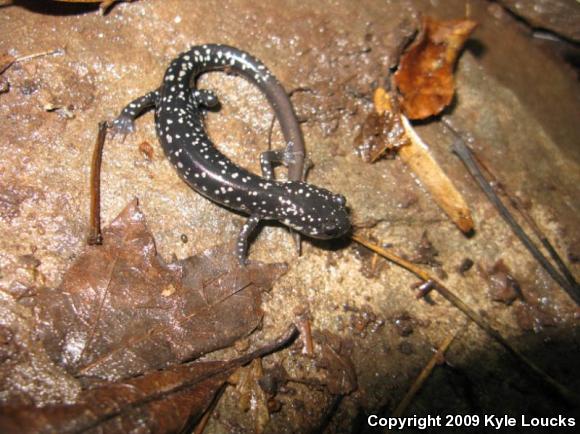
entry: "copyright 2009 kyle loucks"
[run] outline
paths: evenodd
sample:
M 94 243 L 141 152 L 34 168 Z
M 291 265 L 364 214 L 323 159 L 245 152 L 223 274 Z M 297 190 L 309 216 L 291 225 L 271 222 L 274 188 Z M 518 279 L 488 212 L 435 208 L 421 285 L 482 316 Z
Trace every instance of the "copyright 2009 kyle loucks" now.
M 525 415 L 521 415 L 516 417 L 505 415 L 448 415 L 426 416 L 394 417 L 382 417 L 375 414 L 372 414 L 367 417 L 367 422 L 370 427 L 387 428 L 390 430 L 399 430 L 414 429 L 425 430 L 435 428 L 488 428 L 500 430 L 512 427 L 535 428 L 571 428 L 576 426 L 576 421 L 574 417 L 569 417 L 561 415 L 557 415 L 552 417 L 533 417 Z

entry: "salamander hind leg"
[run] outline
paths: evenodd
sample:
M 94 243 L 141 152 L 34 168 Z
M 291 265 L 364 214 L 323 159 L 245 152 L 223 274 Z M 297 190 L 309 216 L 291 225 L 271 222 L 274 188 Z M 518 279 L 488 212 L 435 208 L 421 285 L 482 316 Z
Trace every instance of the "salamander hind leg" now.
M 160 90 L 158 89 L 136 99 L 130 103 L 124 108 L 116 119 L 112 123 L 112 130 L 114 134 L 127 135 L 135 130 L 134 124 L 134 120 L 150 107 L 154 107 L 159 103 L 160 95 Z
M 260 163 L 262 172 L 262 176 L 266 179 L 270 180 L 274 178 L 273 167 L 276 165 L 282 164 L 287 165 L 287 161 L 285 155 L 285 150 L 270 150 L 262 153 L 260 157 Z
M 256 215 L 251 215 L 242 228 L 238 237 L 235 251 L 238 261 L 241 266 L 244 266 L 248 264 L 247 254 L 249 237 L 250 237 L 256 228 L 260 220 L 260 217 Z
M 281 164 L 289 168 L 297 164 L 304 164 L 302 170 L 302 180 L 306 177 L 307 172 L 311 169 L 313 165 L 311 160 L 300 153 L 300 154 L 294 152 L 290 149 L 286 148 L 287 149 L 272 150 L 266 151 L 261 154 L 260 162 L 263 176 L 268 179 L 273 179 L 273 166 Z M 297 163 L 298 159 L 304 163 Z

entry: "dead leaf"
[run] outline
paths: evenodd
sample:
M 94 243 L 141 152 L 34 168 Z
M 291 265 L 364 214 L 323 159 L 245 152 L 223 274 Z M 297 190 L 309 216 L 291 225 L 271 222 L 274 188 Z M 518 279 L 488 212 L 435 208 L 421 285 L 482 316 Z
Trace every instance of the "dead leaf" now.
M 258 434 L 263 432 L 270 419 L 268 404 L 268 400 L 265 391 L 260 387 L 259 380 L 264 376 L 261 359 L 254 359 L 251 364 L 246 367 L 237 370 L 233 380 L 236 385 L 236 391 L 239 395 L 238 405 L 242 411 L 249 412 L 254 423 L 254 432 Z
M 315 331 L 313 335 L 315 346 L 315 358 L 298 354 L 299 361 L 288 372 L 288 381 L 301 383 L 320 390 L 325 390 L 331 395 L 348 395 L 358 388 L 356 371 L 350 356 L 352 349 L 352 341 L 341 338 L 327 331 Z
M 18 300 L 18 297 L 10 295 L 4 288 L 0 287 L 0 402 L 10 403 L 14 406 L 21 405 L 44 405 L 61 401 L 73 401 L 80 392 L 80 386 L 77 381 L 53 363 L 43 347 L 34 338 L 34 320 L 31 310 Z M 29 292 L 29 288 L 23 287 L 22 292 Z
M 418 176 L 422 183 L 428 190 L 433 198 L 439 206 L 462 232 L 467 234 L 474 230 L 474 225 L 470 210 L 465 199 L 455 186 L 451 180 L 439 165 L 431 153 L 428 146 L 415 131 L 406 117 L 402 116 L 403 125 L 412 145 L 400 148 L 399 154 L 402 159 L 413 171 Z
M 316 336 L 321 340 L 322 353 L 322 357 L 317 363 L 317 367 L 322 368 L 326 373 L 322 378 L 329 392 L 334 395 L 347 395 L 358 388 L 356 371 L 353 363 L 350 357 L 350 350 L 347 345 L 348 342 L 328 332 Z
M 422 30 L 407 51 L 402 55 L 397 72 L 394 75 L 394 81 L 401 94 L 400 102 L 403 112 L 411 119 L 423 119 L 439 113 L 451 103 L 454 93 L 454 80 L 453 73 L 454 65 L 460 51 L 468 37 L 478 24 L 471 20 L 459 20 L 439 21 L 427 16 L 423 22 Z
M 422 234 L 421 239 L 417 248 L 416 253 L 414 257 L 410 259 L 412 263 L 427 265 L 431 267 L 439 267 L 443 264 L 436 258 L 439 256 L 439 251 L 435 247 L 429 238 L 427 230 L 424 230 Z
M 355 148 L 365 162 L 373 162 L 386 155 L 395 155 L 399 148 L 408 144 L 409 142 L 401 122 L 400 114 L 397 110 L 393 110 L 393 106 L 390 95 L 382 88 L 378 88 L 374 93 L 373 98 L 376 110 L 368 115 L 362 127 L 360 132 L 355 139 Z
M 260 324 L 262 313 L 260 309 L 261 293 L 269 289 L 274 281 L 287 271 L 285 264 L 267 264 L 253 263 L 246 267 L 239 267 L 231 246 L 222 245 L 181 261 L 166 263 L 157 253 L 154 240 L 146 225 L 144 217 L 134 199 L 104 231 L 104 242 L 102 246 L 88 246 L 66 273 L 58 290 L 42 290 L 38 293 L 36 315 L 38 336 L 53 359 L 78 376 L 95 376 L 113 381 L 196 358 L 208 352 L 232 345 L 236 340 L 249 334 Z
M 154 150 L 152 146 L 146 141 L 144 141 L 139 144 L 138 148 L 139 150 L 143 155 L 147 161 L 152 161 L 154 156 Z
M 390 138 L 381 139 L 387 143 L 396 143 L 397 147 L 392 149 L 397 151 L 402 160 L 406 163 L 429 191 L 435 201 L 441 208 L 459 228 L 462 232 L 467 233 L 471 232 L 474 226 L 470 211 L 464 198 L 431 154 L 427 145 L 415 131 L 406 117 L 400 113 L 400 108 L 385 89 L 379 87 L 374 91 L 373 100 L 377 116 L 385 118 L 387 111 L 391 119 L 397 119 L 392 123 L 393 129 L 389 131 L 382 131 L 381 136 L 387 134 Z M 374 155 L 378 158 L 388 147 L 376 147 Z
M 489 273 L 488 282 L 489 289 L 492 300 L 504 303 L 507 305 L 511 305 L 516 299 L 522 298 L 522 294 L 520 285 L 508 266 L 500 258 L 493 266 Z
M 214 395 L 227 378 L 230 370 L 223 370 L 224 362 L 195 363 L 191 366 L 173 368 L 163 371 L 154 371 L 136 379 L 120 383 L 114 383 L 86 391 L 79 397 L 79 401 L 73 405 L 53 405 L 39 408 L 26 406 L 16 407 L 4 406 L 0 408 L 0 430 L 4 433 L 28 433 L 51 432 L 58 433 L 79 432 L 87 430 L 98 430 L 109 433 L 124 433 L 135 429 L 139 426 L 146 427 L 153 431 L 170 432 L 180 432 L 190 417 L 195 420 L 200 417 L 211 402 Z M 181 384 L 189 384 L 189 388 L 180 389 Z
M 230 361 L 198 362 L 177 366 L 161 371 L 153 371 L 139 377 L 120 382 L 111 383 L 85 391 L 79 397 L 76 403 L 71 405 L 53 405 L 42 407 L 5 405 L 0 407 L 0 431 L 4 433 L 15 433 L 20 434 L 46 432 L 62 433 L 93 432 L 119 433 L 134 432 L 189 432 L 210 405 L 216 394 L 235 369 L 255 359 L 281 349 L 296 337 L 296 327 L 291 327 L 284 335 L 275 341 L 249 354 Z

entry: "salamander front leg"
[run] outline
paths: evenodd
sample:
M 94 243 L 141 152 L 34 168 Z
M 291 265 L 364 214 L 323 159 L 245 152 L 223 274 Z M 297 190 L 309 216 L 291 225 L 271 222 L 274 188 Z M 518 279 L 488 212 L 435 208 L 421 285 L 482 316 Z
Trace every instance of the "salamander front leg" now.
M 126 135 L 134 131 L 134 120 L 139 116 L 147 109 L 155 106 L 159 103 L 160 97 L 160 90 L 158 89 L 136 99 L 130 103 L 124 108 L 116 119 L 112 123 L 112 131 L 116 134 Z
M 218 107 L 220 103 L 219 100 L 214 92 L 208 89 L 192 89 L 190 96 L 190 99 L 194 106 L 197 107 L 202 106 L 211 109 Z
M 248 244 L 248 240 L 251 235 L 256 228 L 261 218 L 257 215 L 251 215 L 242 228 L 239 235 L 237 240 L 236 251 L 236 255 L 241 266 L 245 266 L 248 262 L 247 258 Z

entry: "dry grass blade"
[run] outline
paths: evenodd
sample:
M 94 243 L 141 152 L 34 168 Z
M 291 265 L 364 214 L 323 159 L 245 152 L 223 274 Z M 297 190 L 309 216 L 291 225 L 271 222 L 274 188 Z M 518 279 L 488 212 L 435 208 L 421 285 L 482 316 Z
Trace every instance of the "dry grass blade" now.
M 392 417 L 399 417 L 403 415 L 407 408 L 414 398 L 417 393 L 431 374 L 436 365 L 439 364 L 447 350 L 456 337 L 460 330 L 460 329 L 447 336 L 430 359 L 419 375 L 415 380 L 401 401 L 393 412 Z

